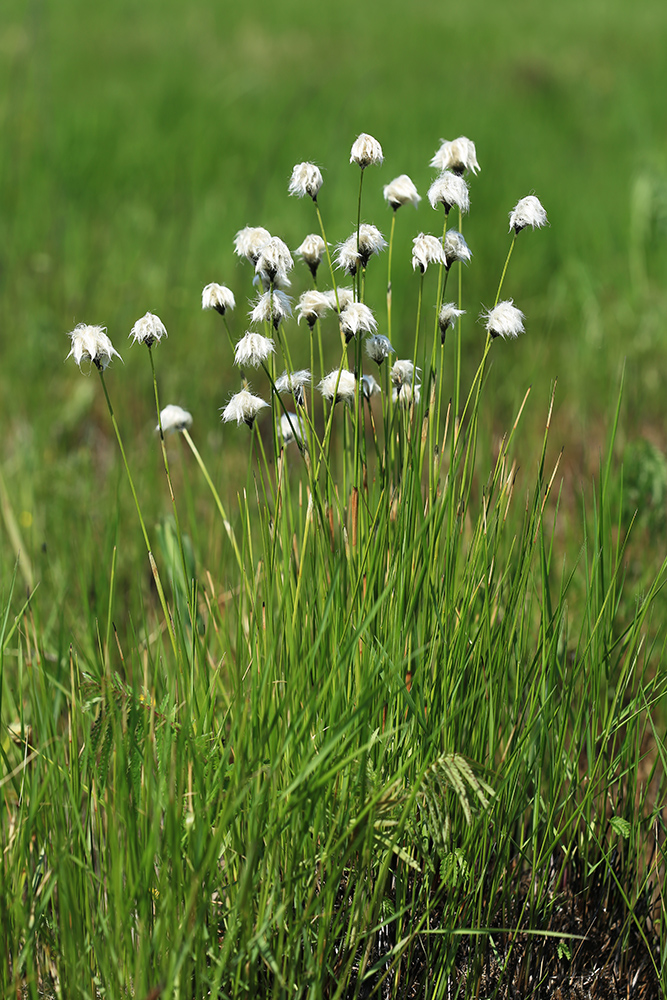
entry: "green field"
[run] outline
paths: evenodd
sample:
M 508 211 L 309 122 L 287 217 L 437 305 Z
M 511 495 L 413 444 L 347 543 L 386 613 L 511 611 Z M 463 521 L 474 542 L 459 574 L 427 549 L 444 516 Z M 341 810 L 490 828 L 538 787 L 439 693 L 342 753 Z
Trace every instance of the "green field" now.
M 0 416 L 0 997 L 422 997 L 585 996 L 667 995 L 667 938 L 662 891 L 665 865 L 667 458 L 662 373 L 667 363 L 667 7 L 653 0 L 632 11 L 616 0 L 403 5 L 398 2 L 232 6 L 207 2 L 6 0 L 0 12 Z M 392 251 L 392 344 L 422 368 L 422 397 L 414 409 L 390 405 L 383 370 L 368 364 L 386 390 L 370 409 L 358 398 L 329 410 L 308 390 L 308 454 L 275 435 L 282 411 L 267 374 L 312 366 L 308 325 L 291 319 L 276 331 L 276 369 L 248 373 L 254 389 L 275 404 L 250 431 L 219 419 L 240 381 L 224 322 L 200 306 L 203 285 L 219 281 L 234 290 L 237 308 L 226 317 L 232 342 L 250 328 L 253 268 L 233 252 L 237 231 L 263 225 L 293 250 L 320 226 L 312 201 L 287 196 L 294 163 L 316 162 L 325 180 L 317 200 L 332 249 L 356 231 L 360 174 L 349 148 L 362 131 L 381 141 L 385 160 L 364 170 L 361 218 L 389 237 L 393 218 L 382 187 L 407 172 L 423 198 L 397 211 Z M 468 175 L 471 209 L 462 222 L 473 260 L 452 266 L 446 290 L 467 312 L 430 365 L 440 272 L 411 267 L 412 239 L 421 231 L 441 236 L 444 216 L 427 202 L 441 139 L 473 138 L 482 172 Z M 493 306 L 509 246 L 508 213 L 529 192 L 540 197 L 550 225 L 518 234 L 501 293 L 525 312 L 525 335 L 489 342 L 480 312 Z M 152 350 L 161 405 L 178 403 L 193 414 L 192 437 L 159 434 L 148 352 L 127 335 L 147 310 L 160 316 L 170 335 Z M 66 358 L 77 323 L 103 325 L 120 355 L 104 374 Z M 341 337 L 331 314 L 312 335 L 313 382 L 341 363 Z M 362 294 L 386 334 L 387 250 L 369 261 Z M 297 259 L 289 291 L 295 302 L 312 281 Z M 127 459 L 123 462 L 103 388 L 107 389 Z M 353 338 L 345 362 L 352 368 L 363 352 Z M 332 287 L 325 258 L 317 284 Z

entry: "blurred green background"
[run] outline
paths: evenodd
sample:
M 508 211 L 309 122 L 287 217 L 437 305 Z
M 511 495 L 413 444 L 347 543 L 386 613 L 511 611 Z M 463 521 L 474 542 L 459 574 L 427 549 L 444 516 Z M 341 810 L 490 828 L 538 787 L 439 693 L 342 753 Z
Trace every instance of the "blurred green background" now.
M 161 0 L 92 4 L 78 0 L 4 0 L 0 14 L 0 292 L 2 464 L 9 505 L 34 561 L 64 530 L 83 551 L 115 507 L 120 470 L 97 378 L 83 378 L 67 355 L 67 333 L 78 321 L 105 325 L 126 365 L 114 364 L 108 380 L 141 487 L 160 473 L 146 357 L 126 341 L 131 326 L 147 309 L 159 314 L 171 335 L 157 355 L 162 401 L 179 403 L 193 411 L 197 437 L 219 478 L 227 476 L 240 444 L 236 429 L 220 427 L 218 410 L 238 381 L 217 315 L 200 311 L 201 286 L 212 280 L 230 284 L 237 296 L 234 331 L 242 334 L 251 274 L 232 254 L 233 234 L 245 224 L 264 225 L 294 248 L 316 225 L 312 204 L 286 196 L 292 164 L 308 158 L 321 165 L 326 181 L 319 198 L 331 242 L 349 236 L 355 220 L 358 172 L 348 164 L 350 145 L 360 131 L 370 132 L 384 145 L 385 165 L 367 170 L 363 216 L 388 233 L 391 218 L 381 188 L 399 173 L 409 172 L 424 198 L 416 213 L 408 206 L 398 214 L 394 282 L 396 347 L 411 345 L 418 283 L 409 265 L 410 240 L 418 231 L 439 232 L 442 222 L 424 197 L 434 173 L 428 164 L 441 139 L 465 134 L 475 141 L 482 172 L 471 180 L 472 210 L 464 229 L 475 258 L 463 275 L 465 364 L 473 372 L 484 342 L 479 310 L 492 302 L 508 243 L 507 214 L 520 197 L 534 191 L 548 210 L 550 228 L 520 236 L 503 292 L 526 312 L 526 336 L 494 349 L 485 410 L 493 433 L 504 432 L 529 384 L 534 387 L 525 432 L 541 434 L 551 381 L 559 378 L 553 446 L 565 445 L 564 473 L 575 482 L 596 465 L 625 362 L 626 381 L 619 449 L 645 437 L 663 455 L 667 300 L 667 4 L 649 0 L 631 10 L 619 0 L 582 0 L 444 3 L 350 2 L 317 5 Z M 386 258 L 369 269 L 369 302 L 380 308 L 386 276 Z M 307 333 L 292 326 L 294 363 L 306 362 Z M 168 509 L 166 490 L 145 490 L 149 514 Z M 13 555 L 5 533 L 3 566 L 11 566 Z M 294 282 L 296 295 L 308 284 L 304 268 Z

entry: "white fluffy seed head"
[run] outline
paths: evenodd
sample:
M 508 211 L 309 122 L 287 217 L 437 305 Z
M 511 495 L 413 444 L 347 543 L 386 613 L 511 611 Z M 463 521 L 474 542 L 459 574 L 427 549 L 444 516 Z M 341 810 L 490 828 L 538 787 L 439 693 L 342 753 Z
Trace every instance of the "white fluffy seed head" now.
M 407 408 L 414 402 L 416 406 L 420 402 L 421 394 L 421 386 L 418 384 L 406 384 L 393 388 L 392 393 L 392 401 L 399 406 Z
M 365 341 L 366 352 L 369 358 L 377 364 L 381 365 L 387 357 L 395 351 L 387 336 L 376 334 Z
M 170 404 L 160 411 L 160 421 L 163 433 L 174 432 L 180 432 L 191 427 L 193 420 L 192 415 L 187 411 L 178 405 Z M 160 424 L 155 429 L 159 432 Z
M 430 234 L 420 233 L 413 241 L 412 262 L 413 270 L 419 268 L 422 275 L 426 271 L 429 263 L 447 264 L 447 259 L 445 250 L 440 239 Z
M 84 324 L 78 324 L 69 335 L 71 339 L 71 348 L 67 358 L 73 357 L 80 369 L 83 361 L 88 361 L 96 366 L 101 371 L 106 370 L 113 356 L 120 356 L 113 346 L 104 327 Z
M 362 132 L 351 146 L 350 163 L 356 163 L 363 169 L 370 165 L 378 165 L 383 163 L 383 152 L 380 143 L 370 135 Z
M 506 300 L 499 303 L 493 308 L 484 312 L 480 318 L 485 319 L 485 327 L 492 338 L 500 337 L 504 339 L 516 339 L 524 330 L 523 321 L 525 317 L 522 311 L 513 305 L 513 300 Z
M 142 343 L 149 347 L 160 341 L 163 337 L 167 337 L 167 332 L 164 325 L 158 316 L 148 312 L 142 317 L 136 321 L 129 335 L 135 343 Z
M 317 234 L 309 234 L 295 252 L 301 256 L 303 260 L 309 267 L 313 276 L 316 276 L 317 270 L 325 253 L 326 249 L 325 243 L 322 237 Z
M 469 212 L 469 196 L 468 187 L 463 177 L 450 171 L 444 171 L 433 183 L 429 189 L 428 196 L 432 208 L 436 209 L 439 204 L 443 204 L 447 215 L 452 207 L 458 207 L 463 214 Z
M 340 312 L 345 309 L 348 305 L 354 301 L 354 294 L 351 288 L 343 286 L 338 286 L 336 290 L 332 289 L 324 293 L 328 298 L 331 308 L 335 311 Z
M 379 253 L 387 247 L 387 243 L 379 229 L 371 224 L 363 223 L 359 226 L 358 239 L 359 254 L 363 266 L 366 266 L 371 256 Z M 356 234 L 349 238 L 356 239 Z
M 391 382 L 395 387 L 399 388 L 406 385 L 412 385 L 415 380 L 415 375 L 420 374 L 420 369 L 415 367 L 412 361 L 407 360 L 397 360 L 391 368 L 390 373 Z
M 300 197 L 309 196 L 315 201 L 318 193 L 323 183 L 323 178 L 320 170 L 315 164 L 308 162 L 302 162 L 294 166 L 289 185 L 288 194 Z
M 214 309 L 223 316 L 227 310 L 232 311 L 235 307 L 235 300 L 233 292 L 225 286 L 215 283 L 209 283 L 204 288 L 202 292 L 202 310 Z
M 222 410 L 222 421 L 226 423 L 235 421 L 239 426 L 244 423 L 251 428 L 259 412 L 270 405 L 260 397 L 253 395 L 248 388 L 244 389 L 232 396 L 226 407 Z
M 340 322 L 341 330 L 348 341 L 359 333 L 375 333 L 377 326 L 377 322 L 371 309 L 361 302 L 352 302 L 343 309 L 340 314 Z
M 509 230 L 514 229 L 517 234 L 523 229 L 530 225 L 533 229 L 542 227 L 548 224 L 546 212 L 538 198 L 533 195 L 529 195 L 520 199 L 510 214 Z
M 294 265 L 290 251 L 286 244 L 279 237 L 273 237 L 260 248 L 256 259 L 255 270 L 265 286 L 275 285 L 273 286 L 289 285 L 287 275 Z
M 289 372 L 285 371 L 275 380 L 275 389 L 279 394 L 288 393 L 292 395 L 298 405 L 303 406 L 305 402 L 304 389 L 311 381 L 311 373 L 306 368 L 295 372 Z
M 318 388 L 324 398 L 334 402 L 343 401 L 349 403 L 354 402 L 356 382 L 353 373 L 346 369 L 339 370 L 335 369 L 322 379 L 318 386 Z
M 250 314 L 253 323 L 270 323 L 276 330 L 283 319 L 292 317 L 291 299 L 285 293 L 279 290 L 269 291 L 260 294 Z
M 447 266 L 449 267 L 455 262 L 459 261 L 466 264 L 471 258 L 472 254 L 464 237 L 458 230 L 448 230 L 445 235 L 444 247 L 447 259 Z
M 383 188 L 383 194 L 385 199 L 391 207 L 395 210 L 407 203 L 412 203 L 416 209 L 421 198 L 417 191 L 416 187 L 410 177 L 406 174 L 401 174 Z
M 254 227 L 246 226 L 237 233 L 234 241 L 235 251 L 238 256 L 244 257 L 250 261 L 253 265 L 256 263 L 260 250 L 271 238 L 271 234 L 263 227 Z
M 466 169 L 476 175 L 480 169 L 477 159 L 475 144 L 464 135 L 454 140 L 441 140 L 441 145 L 431 161 L 431 165 L 441 171 L 450 170 L 461 175 Z
M 338 268 L 343 270 L 348 274 L 352 276 L 356 274 L 361 261 L 361 257 L 357 247 L 356 233 L 338 245 L 335 259 L 335 263 Z
M 301 446 L 305 446 L 306 436 L 306 429 L 303 419 L 293 413 L 285 412 L 281 414 L 280 423 L 280 433 L 283 440 L 283 444 L 287 445 L 293 442 L 298 442 Z
M 458 309 L 453 302 L 443 303 L 438 316 L 438 320 L 442 343 L 444 341 L 446 332 L 449 327 L 454 325 L 458 318 L 464 314 L 465 310 Z
M 273 340 L 255 332 L 247 331 L 236 345 L 234 363 L 242 367 L 248 366 L 257 367 L 268 359 L 275 349 Z
M 362 386 L 364 397 L 369 400 L 375 395 L 381 394 L 381 387 L 373 375 L 369 374 L 362 375 Z
M 331 306 L 328 295 L 315 289 L 306 291 L 302 294 L 296 307 L 298 322 L 304 319 L 312 329 L 318 319 L 322 318 L 331 308 Z

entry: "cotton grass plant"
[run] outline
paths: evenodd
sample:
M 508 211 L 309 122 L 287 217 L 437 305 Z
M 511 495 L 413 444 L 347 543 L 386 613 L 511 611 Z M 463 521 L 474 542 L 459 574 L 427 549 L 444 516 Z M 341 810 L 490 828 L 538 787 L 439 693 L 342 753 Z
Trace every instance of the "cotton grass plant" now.
M 661 913 L 663 753 L 656 729 L 664 685 L 662 634 L 650 614 L 665 571 L 627 613 L 622 599 L 624 544 L 610 504 L 614 426 L 592 509 L 585 512 L 581 559 L 575 567 L 562 565 L 557 526 L 560 458 L 548 460 L 553 399 L 540 401 L 546 430 L 537 456 L 516 455 L 517 432 L 530 392 L 494 453 L 479 447 L 480 413 L 492 406 L 492 351 L 511 351 L 517 335 L 541 336 L 507 294 L 514 243 L 536 238 L 547 217 L 535 195 L 522 199 L 511 213 L 509 254 L 488 279 L 492 306 L 464 300 L 464 269 L 475 264 L 462 230 L 479 167 L 475 145 L 464 137 L 441 146 L 432 163 L 439 172 L 416 221 L 396 212 L 421 200 L 407 174 L 385 187 L 391 234 L 363 220 L 363 191 L 385 155 L 378 141 L 364 133 L 351 146 L 350 165 L 359 171 L 356 231 L 326 220 L 341 241 L 332 255 L 320 203 L 327 193 L 319 166 L 295 165 L 288 194 L 312 199 L 315 229 L 300 245 L 298 269 L 286 243 L 261 226 L 237 233 L 235 251 L 246 262 L 250 331 L 237 292 L 213 283 L 204 288 L 201 307 L 219 312 L 229 334 L 229 371 L 236 364 L 239 384 L 220 412 L 227 436 L 247 437 L 247 486 L 228 504 L 194 438 L 196 423 L 181 406 L 161 407 L 153 350 L 167 330 L 149 313 L 131 331 L 147 348 L 172 527 L 158 567 L 104 376 L 116 351 L 102 328 L 76 328 L 70 354 L 97 369 L 140 522 L 159 600 L 148 594 L 125 649 L 114 627 L 114 565 L 109 576 L 108 619 L 92 655 L 63 640 L 55 662 L 45 659 L 30 604 L 7 592 L 1 630 L 0 711 L 21 723 L 3 743 L 0 885 L 0 982 L 6 995 L 178 997 L 504 996 L 508 982 L 523 995 L 545 995 L 580 968 L 603 899 L 620 946 L 602 961 L 621 976 L 634 948 L 654 989 L 659 988 L 665 939 Z M 202 475 L 225 548 L 220 566 L 193 550 L 197 514 L 173 487 L 176 462 L 190 491 Z M 416 313 L 410 333 L 391 326 L 391 272 L 414 267 Z M 387 302 L 366 302 L 366 275 L 389 258 Z M 395 224 L 415 227 L 413 260 L 392 260 Z M 463 339 L 479 361 L 470 385 L 463 384 Z M 121 370 L 114 369 L 114 392 L 123 392 Z

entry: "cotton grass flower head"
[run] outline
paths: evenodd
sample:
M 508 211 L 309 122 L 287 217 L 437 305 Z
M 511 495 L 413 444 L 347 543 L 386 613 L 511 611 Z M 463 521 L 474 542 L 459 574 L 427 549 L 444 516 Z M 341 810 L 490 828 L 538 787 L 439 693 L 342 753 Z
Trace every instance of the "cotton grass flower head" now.
M 284 319 L 292 316 L 291 299 L 285 293 L 279 290 L 265 292 L 260 295 L 249 315 L 253 323 L 270 323 L 277 330 L 280 322 Z
M 415 367 L 412 361 L 406 359 L 404 360 L 397 360 L 392 367 L 390 371 L 390 377 L 393 386 L 398 389 L 407 385 L 412 385 L 415 380 L 415 375 L 419 375 L 421 369 Z
M 361 302 L 352 302 L 343 309 L 340 314 L 340 326 L 347 343 L 359 333 L 375 333 L 377 326 L 377 322 L 371 309 Z
M 306 429 L 303 419 L 293 413 L 285 412 L 281 415 L 279 427 L 284 446 L 296 441 L 301 447 L 305 446 L 306 436 Z
M 383 194 L 390 207 L 395 211 L 404 204 L 411 203 L 416 209 L 421 198 L 418 193 L 416 187 L 410 177 L 406 174 L 401 174 L 383 188 Z
M 304 387 L 310 384 L 311 380 L 311 373 L 306 368 L 295 372 L 289 372 L 285 371 L 276 379 L 275 386 L 276 391 L 280 394 L 288 393 L 292 395 L 297 405 L 303 406 L 305 404 Z
M 176 432 L 180 432 L 191 427 L 193 420 L 192 415 L 187 411 L 178 405 L 170 404 L 160 411 L 160 424 L 154 429 L 159 432 L 161 424 L 163 433 Z
M 256 259 L 255 270 L 265 286 L 289 286 L 287 275 L 295 265 L 290 251 L 284 241 L 277 237 L 273 237 L 260 248 Z
M 522 311 L 515 307 L 511 299 L 499 303 L 493 308 L 483 312 L 480 318 L 485 320 L 485 327 L 492 338 L 515 339 L 524 331 L 523 321 L 525 317 Z
M 441 335 L 441 342 L 444 343 L 446 333 L 447 329 L 455 323 L 465 312 L 465 310 L 458 309 L 453 302 L 443 303 L 438 315 L 438 322 Z
M 462 174 L 467 170 L 476 175 L 480 170 L 474 142 L 463 135 L 454 140 L 441 140 L 441 145 L 431 161 L 431 166 L 441 171 L 450 170 L 458 174 Z
M 164 325 L 157 315 L 147 312 L 144 316 L 137 320 L 132 329 L 129 336 L 133 338 L 134 343 L 143 343 L 149 348 L 160 341 L 163 337 L 167 337 L 167 331 Z
M 325 315 L 331 308 L 331 304 L 327 294 L 314 289 L 302 293 L 296 308 L 298 323 L 304 318 L 311 329 L 314 327 L 315 323 Z
M 396 352 L 395 351 L 389 340 L 385 335 L 377 334 L 366 339 L 365 344 L 366 353 L 370 359 L 380 366 L 389 355 Z
M 254 227 L 246 226 L 236 234 L 234 242 L 235 251 L 238 256 L 245 258 L 255 265 L 261 249 L 267 243 L 271 240 L 271 234 L 263 227 Z
M 537 197 L 533 195 L 528 195 L 518 201 L 516 205 L 509 215 L 509 230 L 514 229 L 516 234 L 526 227 L 531 226 L 533 230 L 544 226 L 548 224 L 547 214 L 541 203 Z
M 295 252 L 300 255 L 303 260 L 308 266 L 315 279 L 318 268 L 326 251 L 326 246 L 323 238 L 317 234 L 309 234 Z
M 378 254 L 387 247 L 387 243 L 379 229 L 371 224 L 363 223 L 359 226 L 358 235 L 358 247 L 362 265 L 365 267 L 372 255 Z M 356 234 L 349 238 L 356 238 Z
M 452 207 L 457 207 L 464 214 L 469 211 L 469 196 L 468 187 L 463 177 L 451 171 L 444 171 L 433 183 L 429 189 L 428 196 L 432 208 L 436 209 L 439 204 L 443 204 L 447 216 Z
M 420 384 L 406 384 L 392 388 L 392 402 L 407 409 L 414 401 L 415 405 L 419 404 L 421 396 L 421 388 Z
M 429 263 L 435 263 L 446 265 L 447 261 L 446 253 L 441 240 L 432 235 L 421 233 L 413 239 L 412 263 L 413 270 L 419 268 L 422 275 L 427 270 Z
M 356 234 L 350 237 L 338 245 L 335 259 L 335 263 L 337 267 L 353 277 L 356 274 L 361 261 L 361 257 L 357 247 L 357 241 Z
M 324 293 L 328 298 L 330 306 L 334 311 L 339 312 L 343 310 L 354 301 L 354 293 L 351 288 L 344 286 L 338 286 L 336 290 L 332 289 Z
M 234 363 L 242 368 L 249 365 L 255 368 L 264 363 L 275 350 L 273 340 L 255 332 L 247 331 L 243 337 L 236 343 Z
M 362 376 L 362 383 L 363 395 L 369 401 L 373 396 L 381 394 L 381 388 L 375 377 L 371 374 L 366 374 Z
M 232 396 L 227 405 L 222 412 L 222 419 L 224 423 L 236 421 L 239 426 L 244 423 L 251 429 L 257 416 L 262 409 L 270 405 L 260 397 L 253 395 L 246 387 L 239 392 Z
M 323 178 L 320 170 L 315 164 L 308 162 L 302 162 L 294 166 L 289 185 L 288 194 L 300 197 L 309 196 L 316 202 L 317 195 L 323 184 Z
M 121 357 L 114 348 L 106 332 L 106 328 L 101 326 L 79 324 L 68 335 L 71 339 L 71 348 L 67 358 L 73 357 L 80 369 L 83 361 L 88 361 L 100 371 L 106 370 L 113 356 Z
M 235 298 L 233 292 L 226 286 L 215 283 L 209 283 L 204 288 L 202 292 L 202 309 L 205 310 L 215 309 L 219 314 L 224 316 L 227 311 L 232 311 L 235 307 Z
M 335 369 L 323 378 L 319 384 L 318 388 L 324 398 L 334 402 L 343 401 L 349 404 L 354 401 L 356 385 L 356 381 L 353 373 L 346 369 Z
M 370 135 L 362 132 L 351 146 L 350 163 L 357 163 L 362 170 L 371 165 L 380 165 L 383 161 L 383 152 L 380 143 Z
M 447 268 L 451 267 L 453 263 L 457 262 L 468 263 L 472 256 L 470 249 L 463 235 L 458 230 L 448 230 L 445 235 L 444 246 L 447 259 Z

